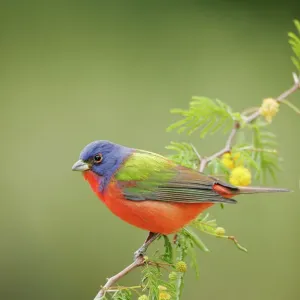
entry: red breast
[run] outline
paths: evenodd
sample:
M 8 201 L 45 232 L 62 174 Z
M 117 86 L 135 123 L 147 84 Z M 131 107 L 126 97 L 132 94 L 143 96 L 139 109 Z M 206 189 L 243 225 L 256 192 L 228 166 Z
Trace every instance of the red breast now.
M 194 203 L 190 204 L 186 203 L 180 203 L 156 201 L 133 201 L 124 199 L 121 191 L 117 186 L 115 182 L 113 181 L 108 185 L 104 193 L 100 193 L 98 189 L 101 178 L 92 172 L 87 170 L 84 174 L 85 179 L 89 182 L 93 190 L 97 195 L 114 214 L 126 222 L 139 228 L 156 233 L 168 234 L 176 232 L 194 219 L 204 210 L 213 205 L 212 203 Z

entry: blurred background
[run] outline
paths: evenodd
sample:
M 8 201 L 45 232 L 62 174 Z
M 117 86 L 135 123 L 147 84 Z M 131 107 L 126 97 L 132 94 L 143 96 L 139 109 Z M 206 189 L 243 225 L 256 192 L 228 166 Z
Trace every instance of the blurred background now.
M 175 107 L 186 108 L 191 97 L 195 95 L 221 99 L 237 110 L 260 104 L 263 98 L 278 95 L 292 85 L 293 66 L 290 60 L 292 53 L 287 42 L 287 31 L 294 31 L 292 20 L 300 17 L 300 2 L 287 0 L 283 2 L 230 1 L 0 1 L 0 122 L 1 126 L 0 219 L 0 298 L 13 300 L 93 299 L 104 279 L 121 269 L 131 261 L 133 251 L 142 243 L 146 233 L 120 221 L 96 198 L 80 174 L 71 172 L 71 167 L 86 144 L 97 139 L 106 139 L 128 146 L 145 149 L 167 155 L 166 145 L 171 141 L 192 141 L 202 155 L 207 155 L 219 149 L 226 138 L 221 136 L 200 140 L 197 135 L 190 137 L 165 132 L 165 128 L 176 119 L 168 111 Z M 284 157 L 283 172 L 278 175 L 278 183 L 267 183 L 293 189 L 295 193 L 273 196 L 241 197 L 239 205 L 227 207 L 222 211 L 219 206 L 209 209 L 212 215 L 249 250 L 248 254 L 238 251 L 230 242 L 203 236 L 212 253 L 199 253 L 201 277 L 198 281 L 192 272 L 188 273 L 183 299 L 262 299 L 266 300 L 299 299 L 300 288 L 299 283 L 300 220 L 299 183 L 300 176 L 299 149 L 300 118 L 284 105 L 270 128 L 278 135 L 280 156 Z M 141 274 L 137 271 L 124 279 L 121 284 L 137 284 Z M 300 92 L 288 100 L 300 103 Z M 151 247 L 155 250 L 159 243 Z

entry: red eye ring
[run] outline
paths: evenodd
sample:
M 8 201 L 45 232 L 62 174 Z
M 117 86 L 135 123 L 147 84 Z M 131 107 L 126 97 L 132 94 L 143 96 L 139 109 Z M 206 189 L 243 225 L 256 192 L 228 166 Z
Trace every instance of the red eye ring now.
M 103 158 L 102 154 L 100 153 L 99 153 L 95 155 L 93 159 L 94 163 L 97 164 L 101 163 Z

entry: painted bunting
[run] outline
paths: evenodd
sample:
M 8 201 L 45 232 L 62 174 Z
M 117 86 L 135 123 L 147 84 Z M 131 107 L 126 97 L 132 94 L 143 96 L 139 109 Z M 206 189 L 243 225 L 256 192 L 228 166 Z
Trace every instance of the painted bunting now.
M 161 234 L 165 235 L 175 233 L 194 219 L 203 211 L 216 203 L 226 203 L 233 204 L 237 202 L 232 197 L 241 194 L 247 194 L 263 192 L 287 192 L 288 189 L 255 187 L 237 187 L 215 178 L 177 164 L 165 157 L 151 152 L 130 148 L 107 141 L 101 140 L 90 143 L 82 150 L 79 160 L 73 165 L 72 170 L 81 171 L 95 193 L 114 214 L 130 224 L 142 229 L 149 231 L 149 235 L 142 247 L 134 254 L 137 256 L 143 254 L 149 244 Z

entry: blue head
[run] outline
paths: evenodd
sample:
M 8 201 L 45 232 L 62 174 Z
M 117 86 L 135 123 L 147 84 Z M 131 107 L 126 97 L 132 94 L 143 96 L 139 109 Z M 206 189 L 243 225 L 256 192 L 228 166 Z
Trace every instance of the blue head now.
M 89 170 L 101 177 L 100 191 L 102 191 L 109 182 L 110 178 L 114 173 L 120 166 L 124 160 L 131 154 L 133 150 L 129 148 L 103 140 L 95 141 L 89 144 L 83 149 L 81 153 L 78 161 L 73 165 L 72 170 L 77 171 L 87 171 Z

